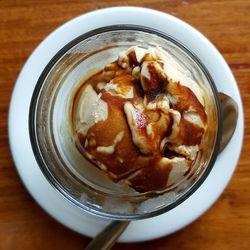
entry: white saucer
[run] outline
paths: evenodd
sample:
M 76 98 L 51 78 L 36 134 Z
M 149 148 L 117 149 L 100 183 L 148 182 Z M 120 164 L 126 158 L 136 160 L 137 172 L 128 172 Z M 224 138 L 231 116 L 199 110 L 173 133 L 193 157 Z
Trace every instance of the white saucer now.
M 132 222 L 120 238 L 121 242 L 130 242 L 148 240 L 170 234 L 184 227 L 195 220 L 213 204 L 227 185 L 236 167 L 239 157 L 243 139 L 243 116 L 242 103 L 237 85 L 233 76 L 225 61 L 216 49 L 205 37 L 192 27 L 180 20 L 164 13 L 148 9 L 132 7 L 116 7 L 95 11 L 78 17 L 68 22 L 49 35 L 34 51 L 24 66 L 17 80 L 13 94 L 9 114 L 9 130 L 10 146 L 17 169 L 26 187 L 37 202 L 54 218 L 66 226 L 82 234 L 93 237 L 107 225 L 109 221 L 87 214 L 63 198 L 47 181 L 41 172 L 34 157 L 29 139 L 28 120 L 29 105 L 34 87 L 42 71 L 48 62 L 56 52 L 74 38 L 90 30 L 103 26 L 118 24 L 133 24 L 146 26 L 160 30 L 180 40 L 198 56 L 207 68 L 217 85 L 218 90 L 232 96 L 239 106 L 239 118 L 237 127 L 231 142 L 219 156 L 209 176 L 197 191 L 183 203 L 169 212 L 153 218 Z

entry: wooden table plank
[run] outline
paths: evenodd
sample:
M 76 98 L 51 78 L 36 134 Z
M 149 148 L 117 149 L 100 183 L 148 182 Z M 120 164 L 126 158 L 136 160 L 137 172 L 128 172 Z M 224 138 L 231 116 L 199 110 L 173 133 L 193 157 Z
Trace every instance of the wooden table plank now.
M 22 66 L 35 47 L 51 32 L 60 25 L 74 17 L 86 12 L 105 7 L 124 5 L 131 5 L 142 6 L 157 9 L 174 15 L 186 21 L 198 29 L 212 41 L 223 55 L 229 64 L 237 80 L 243 99 L 245 119 L 245 131 L 244 146 L 238 166 L 233 178 L 223 194 L 213 207 L 200 218 L 189 226 L 175 234 L 145 243 L 117 244 L 114 249 L 218 249 L 250 249 L 250 153 L 250 18 L 250 1 L 196 1 L 168 1 L 164 0 L 118 1 L 110 0 L 98 1 L 94 0 L 88 1 L 76 0 L 72 1 L 60 0 L 51 1 L 47 0 L 39 1 L 32 0 L 14 1 L 7 1 L 1 0 L 0 6 L 0 140 L 0 249 L 82 249 L 88 243 L 89 239 L 71 231 L 55 221 L 42 210 L 33 200 L 23 186 L 12 161 L 8 143 L 7 128 L 7 118 L 9 102 L 15 81 Z

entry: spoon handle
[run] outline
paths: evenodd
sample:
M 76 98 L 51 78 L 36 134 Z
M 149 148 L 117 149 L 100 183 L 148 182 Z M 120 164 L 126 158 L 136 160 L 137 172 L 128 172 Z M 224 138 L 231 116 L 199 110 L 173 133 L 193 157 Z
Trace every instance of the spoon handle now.
M 115 243 L 118 238 L 126 228 L 128 226 L 129 222 L 130 221 L 113 221 L 100 233 L 91 241 L 85 249 L 86 250 L 109 250 Z
M 234 133 L 237 124 L 238 114 L 238 106 L 236 102 L 229 96 L 225 94 L 220 92 L 219 95 L 220 100 L 221 104 L 222 114 L 222 137 L 219 150 L 219 153 L 222 152 L 229 142 Z

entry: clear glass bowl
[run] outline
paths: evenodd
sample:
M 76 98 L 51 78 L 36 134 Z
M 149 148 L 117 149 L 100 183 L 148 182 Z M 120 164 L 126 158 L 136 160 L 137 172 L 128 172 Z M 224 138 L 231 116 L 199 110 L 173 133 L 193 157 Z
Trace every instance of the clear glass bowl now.
M 43 173 L 49 182 L 67 199 L 87 212 L 114 220 L 127 220 L 147 218 L 163 213 L 177 206 L 197 190 L 209 173 L 217 157 L 221 136 L 221 111 L 218 93 L 212 79 L 203 65 L 191 51 L 173 38 L 159 31 L 140 26 L 124 25 L 117 25 L 100 28 L 82 35 L 69 43 L 55 55 L 43 71 L 36 85 L 31 102 L 29 118 L 30 138 L 35 157 Z M 119 52 L 133 45 L 138 45 L 144 47 L 160 46 L 173 56 L 181 65 L 189 70 L 193 79 L 198 83 L 205 93 L 205 106 L 208 118 L 208 128 L 205 133 L 201 145 L 201 150 L 189 174 L 180 180 L 177 185 L 156 192 L 140 193 L 134 191 L 122 183 L 114 183 L 100 170 L 93 165 L 78 152 L 71 131 L 70 113 L 72 106 L 72 94 L 83 81 L 88 76 L 110 62 L 116 60 Z

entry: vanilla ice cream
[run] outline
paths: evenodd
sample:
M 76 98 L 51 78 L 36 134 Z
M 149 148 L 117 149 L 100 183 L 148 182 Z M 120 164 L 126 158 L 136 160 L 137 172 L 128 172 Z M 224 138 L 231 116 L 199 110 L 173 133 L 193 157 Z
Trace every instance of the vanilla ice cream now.
M 202 89 L 191 77 L 190 72 L 180 66 L 172 56 L 160 47 L 141 48 L 136 46 L 120 53 L 116 61 L 108 64 L 100 71 L 86 79 L 75 95 L 73 107 L 73 131 L 76 136 L 76 144 L 79 151 L 88 159 L 102 170 L 106 172 L 111 179 L 116 182 L 123 180 L 136 191 L 141 192 L 160 190 L 175 184 L 191 169 L 199 151 L 201 141 L 207 125 L 207 117 L 204 106 L 204 95 Z

